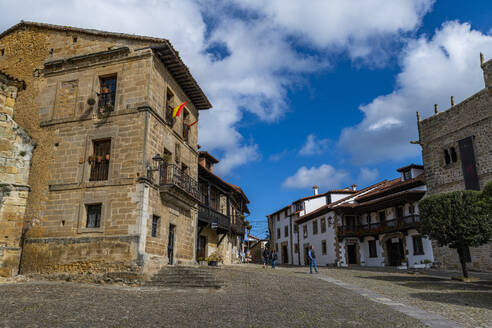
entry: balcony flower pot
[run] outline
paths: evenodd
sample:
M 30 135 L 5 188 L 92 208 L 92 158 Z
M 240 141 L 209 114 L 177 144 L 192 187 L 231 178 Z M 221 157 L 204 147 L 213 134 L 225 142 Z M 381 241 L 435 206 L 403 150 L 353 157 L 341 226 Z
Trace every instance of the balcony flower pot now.
M 218 266 L 218 262 L 216 261 L 208 261 L 208 266 L 214 266 L 214 267 Z

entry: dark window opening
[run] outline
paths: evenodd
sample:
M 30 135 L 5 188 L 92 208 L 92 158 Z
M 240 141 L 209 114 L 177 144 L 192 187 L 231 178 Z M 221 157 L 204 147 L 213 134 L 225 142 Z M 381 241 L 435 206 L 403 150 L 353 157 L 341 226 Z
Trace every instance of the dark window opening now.
M 323 240 L 322 243 L 321 247 L 322 249 L 322 254 L 325 255 L 326 255 L 327 251 L 327 244 L 325 240 Z
M 397 209 L 397 218 L 403 218 L 404 214 L 404 208 L 402 206 L 398 206 Z
M 296 224 L 294 224 L 294 233 L 298 233 L 298 225 Z
M 74 36 L 73 39 L 73 43 L 77 43 L 78 40 L 77 36 Z
M 304 238 L 307 238 L 308 236 L 308 232 L 307 225 L 303 225 L 303 234 Z
M 409 212 L 410 214 L 414 214 L 415 210 L 415 209 L 414 205 L 409 205 Z
M 170 89 L 168 88 L 167 87 L 166 96 L 165 115 L 167 123 L 169 124 L 173 124 L 174 122 L 174 120 L 172 116 L 173 112 L 173 107 L 172 107 L 174 99 L 174 95 Z
M 153 215 L 152 220 L 152 231 L 151 233 L 152 237 L 157 237 L 158 233 L 159 222 L 160 220 L 159 216 Z
M 100 181 L 109 179 L 108 178 L 110 158 L 111 139 L 107 139 L 103 140 L 99 140 L 93 141 L 93 156 L 90 157 L 91 168 L 90 177 L 90 181 Z
M 445 164 L 447 165 L 451 163 L 451 159 L 449 153 L 447 149 L 444 150 L 444 154 Z
M 312 224 L 313 224 L 313 235 L 319 234 L 318 233 L 318 227 L 317 220 L 314 220 Z
M 419 234 L 419 236 L 413 236 L 413 241 L 414 255 L 424 255 L 424 252 L 422 238 Z
M 0 49 L 0 56 L 4 56 L 5 54 L 5 50 L 4 49 Z
M 285 226 L 284 229 L 284 236 L 287 237 L 288 237 L 288 226 Z
M 383 210 L 382 212 L 379 212 L 379 219 L 381 224 L 384 224 L 386 221 L 386 214 Z
M 296 242 L 295 247 L 295 252 L 296 254 L 299 253 L 299 246 Z
M 321 233 L 325 233 L 326 231 L 326 220 L 327 219 L 323 218 L 320 220 L 321 228 Z
M 453 163 L 456 162 L 457 162 L 457 155 L 456 151 L 454 147 L 451 147 L 450 149 L 451 155 L 451 159 Z
M 280 228 L 277 228 L 277 238 L 281 238 L 281 235 Z
M 411 179 L 411 171 L 409 170 L 407 170 L 403 172 L 404 178 L 404 180 L 408 180 Z
M 113 111 L 115 106 L 116 92 L 116 85 L 117 79 L 116 75 L 106 77 L 100 77 L 100 92 L 98 95 L 99 99 L 98 104 L 98 108 L 103 112 L 108 112 Z
M 280 215 L 278 214 L 276 215 L 277 221 L 280 221 Z
M 101 220 L 101 216 L 102 204 L 89 204 L 91 205 L 86 205 L 87 218 L 86 225 L 87 228 L 99 228 L 100 226 Z
M 183 109 L 184 113 L 183 114 L 183 139 L 187 142 L 189 139 L 189 134 L 190 128 L 188 124 L 189 113 L 188 112 L 186 109 Z
M 372 258 L 378 257 L 377 253 L 376 240 L 370 240 L 368 241 L 369 251 L 369 257 Z

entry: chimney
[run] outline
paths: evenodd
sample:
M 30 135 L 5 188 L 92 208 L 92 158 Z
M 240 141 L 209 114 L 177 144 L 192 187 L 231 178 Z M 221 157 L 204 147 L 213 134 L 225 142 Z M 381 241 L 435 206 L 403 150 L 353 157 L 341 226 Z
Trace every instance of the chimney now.
M 318 195 L 318 193 L 319 187 L 316 185 L 312 187 L 314 191 L 314 195 Z
M 434 112 L 436 115 L 439 111 L 438 108 L 438 104 L 434 104 Z
M 455 105 L 454 96 L 451 96 L 451 106 L 454 106 Z
M 358 185 L 354 184 L 352 185 L 351 186 L 352 190 L 355 191 L 357 190 L 357 186 Z

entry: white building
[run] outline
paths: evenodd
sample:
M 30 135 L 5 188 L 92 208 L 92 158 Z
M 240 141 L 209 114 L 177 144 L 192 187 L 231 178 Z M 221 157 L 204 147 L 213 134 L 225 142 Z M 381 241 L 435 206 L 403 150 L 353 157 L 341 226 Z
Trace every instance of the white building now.
M 299 252 L 299 236 L 297 232 L 297 225 L 293 223 L 302 215 L 306 215 L 330 203 L 346 197 L 355 193 L 355 185 L 351 188 L 347 188 L 339 190 L 332 190 L 319 195 L 317 186 L 313 187 L 314 191 L 314 195 L 299 199 L 267 216 L 272 245 L 277 250 L 280 264 L 299 264 L 300 259 Z
M 399 169 L 401 176 L 393 180 L 385 180 L 359 191 L 355 187 L 339 190 L 335 190 L 301 199 L 268 216 L 273 245 L 278 250 L 281 263 L 300 265 L 307 264 L 307 250 L 313 245 L 316 251 L 318 266 L 333 265 L 346 266 L 350 265 L 377 266 L 419 267 L 428 266 L 434 261 L 433 257 L 431 241 L 425 237 L 421 236 L 419 231 L 420 221 L 417 202 L 424 196 L 426 190 L 422 166 L 413 164 Z

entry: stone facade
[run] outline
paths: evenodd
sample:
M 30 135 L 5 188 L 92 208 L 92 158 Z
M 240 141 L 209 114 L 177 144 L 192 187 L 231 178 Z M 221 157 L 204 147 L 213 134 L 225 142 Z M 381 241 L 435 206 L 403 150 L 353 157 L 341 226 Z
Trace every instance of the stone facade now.
M 422 147 L 422 156 L 425 169 L 426 182 L 429 194 L 433 194 L 466 189 L 464 175 L 461 161 L 462 155 L 459 145 L 460 140 L 471 137 L 473 148 L 478 186 L 481 190 L 492 178 L 492 59 L 484 63 L 482 58 L 482 67 L 484 74 L 485 88 L 462 102 L 453 106 L 447 110 L 434 115 L 418 122 L 419 132 L 419 142 Z M 492 243 L 476 248 L 470 248 L 471 260 L 471 268 L 479 270 L 492 270 Z M 439 247 L 435 243 L 434 248 L 435 261 L 440 263 L 442 267 L 456 269 L 460 267 L 459 260 L 456 250 L 445 247 Z
M 198 110 L 210 108 L 210 104 L 168 41 L 160 39 L 42 24 L 21 22 L 0 35 L 0 47 L 5 55 L 0 58 L 0 70 L 25 81 L 26 90 L 20 94 L 15 105 L 14 119 L 28 131 L 37 145 L 33 155 L 29 180 L 30 190 L 25 218 L 26 233 L 21 266 L 21 272 L 90 272 L 131 271 L 150 275 L 172 259 L 175 264 L 194 264 L 195 234 L 197 215 L 197 125 L 187 128 L 187 124 L 198 120 Z M 169 109 L 188 100 L 182 115 L 173 119 L 169 117 Z M 179 76 L 162 62 L 166 55 L 166 63 L 173 62 L 173 69 L 181 69 Z
M 29 188 L 28 183 L 30 163 L 33 149 L 33 142 L 27 134 L 13 119 L 15 103 L 18 93 L 22 91 L 24 84 L 0 71 L 0 226 L 2 232 L 0 236 L 0 276 L 11 276 L 17 274 L 20 260 L 24 216 Z

